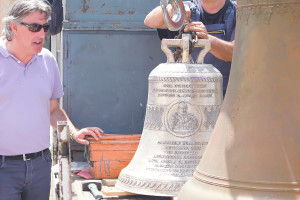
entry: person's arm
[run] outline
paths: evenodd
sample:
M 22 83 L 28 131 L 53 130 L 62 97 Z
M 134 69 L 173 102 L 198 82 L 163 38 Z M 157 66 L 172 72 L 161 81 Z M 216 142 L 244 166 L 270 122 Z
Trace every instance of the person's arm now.
M 212 36 L 213 35 L 208 35 L 208 38 L 211 42 L 211 48 L 210 52 L 216 57 L 219 59 L 223 60 L 227 62 L 232 62 L 233 51 L 234 45 L 234 40 L 232 41 L 225 41 L 216 37 Z
M 145 17 L 144 24 L 149 27 L 152 28 L 163 29 L 167 29 L 167 28 L 164 21 L 163 12 L 161 6 L 159 6 L 155 8 Z M 185 22 L 190 21 L 190 16 L 191 12 L 189 6 L 186 4 L 184 4 L 186 13 L 186 17 Z M 170 4 L 168 4 L 166 8 L 172 18 L 173 15 L 173 10 Z
M 166 29 L 167 28 L 164 21 L 163 15 L 163 11 L 161 7 L 162 6 L 157 6 L 159 7 L 154 8 L 146 17 L 144 21 L 144 24 L 149 27 L 152 28 Z M 167 9 L 170 13 L 170 7 L 168 4 Z
M 100 135 L 104 132 L 99 128 L 97 127 L 90 127 L 84 128 L 80 130 L 77 129 L 70 120 L 65 111 L 59 106 L 58 99 L 55 99 L 50 101 L 50 122 L 51 126 L 55 129 L 57 129 L 57 121 L 67 121 L 69 126 L 70 131 L 71 133 L 74 132 L 73 136 L 71 137 L 77 142 L 83 144 L 89 144 L 89 142 L 88 141 L 84 139 L 86 135 L 90 135 L 96 139 L 96 140 L 102 136 Z
M 225 41 L 216 37 L 212 36 L 213 35 L 208 34 L 205 26 L 202 22 L 193 22 L 185 26 L 184 32 L 189 32 L 194 31 L 198 37 L 198 38 L 203 39 L 209 39 L 211 42 L 211 48 L 210 53 L 211 53 L 219 59 L 229 62 L 233 61 L 232 60 L 233 51 L 234 45 L 234 40 L 232 41 Z

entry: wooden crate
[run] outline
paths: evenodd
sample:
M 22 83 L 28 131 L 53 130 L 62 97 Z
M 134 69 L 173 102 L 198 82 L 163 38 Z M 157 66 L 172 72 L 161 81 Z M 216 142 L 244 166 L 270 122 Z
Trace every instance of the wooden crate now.
M 104 134 L 100 139 L 96 140 L 92 138 L 89 138 L 90 143 L 88 147 L 87 154 L 87 159 L 89 160 L 90 168 L 90 172 L 92 176 L 96 179 L 113 178 L 117 178 L 122 169 L 126 167 L 129 163 L 133 157 L 138 146 L 140 140 L 141 134 L 137 135 L 120 135 Z

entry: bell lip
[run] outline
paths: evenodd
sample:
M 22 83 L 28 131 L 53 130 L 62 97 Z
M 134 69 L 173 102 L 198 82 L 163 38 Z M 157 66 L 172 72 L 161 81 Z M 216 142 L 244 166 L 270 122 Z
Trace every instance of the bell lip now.
M 127 175 L 121 172 L 116 183 L 115 187 L 121 190 L 132 193 L 145 195 L 156 196 L 174 197 L 178 196 L 179 193 L 182 187 L 186 182 L 189 178 L 185 181 L 164 180 L 166 181 L 164 182 L 161 181 L 163 180 L 159 180 L 143 179 Z M 175 185 L 175 189 L 171 188 L 170 185 Z M 165 185 L 164 189 L 159 187 L 163 187 L 164 183 Z M 124 181 L 127 177 L 126 184 Z M 169 190 L 167 189 L 168 187 L 169 185 Z
M 229 179 L 222 177 L 211 175 L 207 173 L 201 172 L 198 168 L 194 173 L 193 178 L 197 180 L 198 181 L 211 185 L 213 185 L 226 188 L 230 188 L 248 190 L 266 191 L 283 192 L 300 192 L 300 182 L 292 182 L 288 183 L 284 182 L 279 182 L 257 181 L 245 181 L 237 179 Z

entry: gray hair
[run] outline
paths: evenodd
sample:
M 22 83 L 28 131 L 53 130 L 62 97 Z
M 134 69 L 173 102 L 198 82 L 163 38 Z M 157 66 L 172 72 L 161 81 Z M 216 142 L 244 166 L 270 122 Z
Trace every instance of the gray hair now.
M 2 35 L 5 36 L 8 41 L 12 40 L 14 36 L 14 34 L 10 26 L 10 23 L 13 22 L 20 23 L 23 18 L 34 12 L 39 12 L 44 13 L 47 19 L 48 19 L 51 13 L 51 7 L 49 3 L 45 0 L 16 0 L 12 5 L 9 10 L 7 15 L 3 20 L 3 26 Z

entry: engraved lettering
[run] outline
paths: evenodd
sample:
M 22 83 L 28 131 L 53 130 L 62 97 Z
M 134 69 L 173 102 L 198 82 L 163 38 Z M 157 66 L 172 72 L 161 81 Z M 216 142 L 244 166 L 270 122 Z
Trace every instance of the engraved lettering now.
M 286 1 L 279 1 L 275 2 L 265 1 L 261 0 L 260 2 L 252 3 L 251 1 L 247 1 L 248 5 L 242 3 L 238 5 L 237 10 L 237 19 L 242 22 L 246 23 L 247 25 L 250 17 L 260 18 L 264 19 L 265 24 L 269 24 L 271 19 L 274 14 L 277 14 L 282 15 L 286 13 L 291 13 L 291 17 L 294 22 L 298 24 L 300 22 L 299 18 L 300 14 L 299 15 L 300 7 L 300 2 L 296 2 L 296 1 L 292 2 Z
M 160 141 L 157 141 L 157 144 L 161 146 L 161 153 L 153 156 L 154 157 L 148 161 L 154 165 L 148 166 L 146 170 L 159 173 L 162 175 L 171 175 L 177 177 L 191 176 L 198 164 L 202 156 L 202 152 L 208 143 L 208 141 L 179 141 L 164 140 Z
M 213 97 L 213 94 L 217 94 L 218 90 L 217 89 L 213 89 L 207 88 L 209 86 L 206 84 L 194 84 L 196 85 L 190 84 L 163 84 L 160 89 L 159 85 L 157 85 L 157 88 L 152 88 L 152 93 L 156 95 L 158 97 L 168 97 L 173 98 L 171 97 L 184 98 L 195 98 L 200 97 L 200 98 L 204 97 L 209 98 Z

